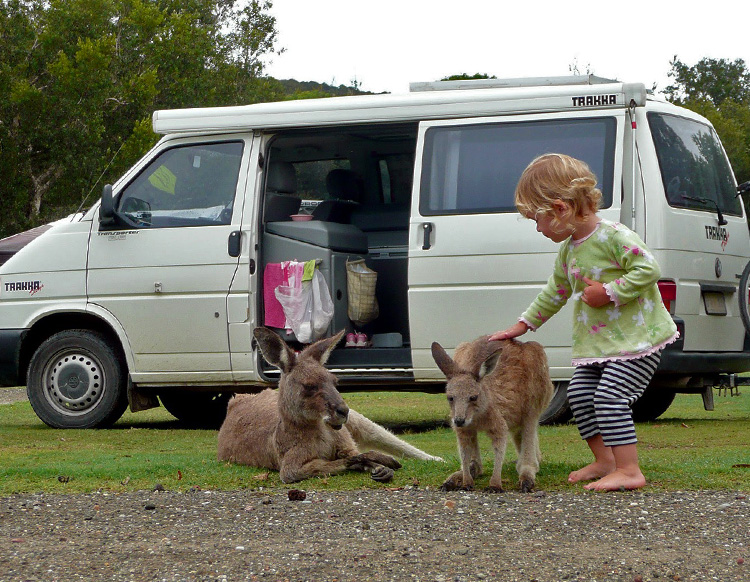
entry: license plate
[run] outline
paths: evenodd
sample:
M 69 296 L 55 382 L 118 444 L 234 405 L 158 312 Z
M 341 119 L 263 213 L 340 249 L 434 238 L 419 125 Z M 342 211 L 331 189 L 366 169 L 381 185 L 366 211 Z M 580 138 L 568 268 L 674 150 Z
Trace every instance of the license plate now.
M 724 293 L 718 292 L 703 292 L 703 298 L 706 314 L 711 315 L 727 315 L 727 311 Z

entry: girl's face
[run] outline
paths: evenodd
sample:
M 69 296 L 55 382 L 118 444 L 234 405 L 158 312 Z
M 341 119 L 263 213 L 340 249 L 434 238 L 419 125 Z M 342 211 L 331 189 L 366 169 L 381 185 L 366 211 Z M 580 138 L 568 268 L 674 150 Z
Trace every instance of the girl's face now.
M 564 202 L 559 201 L 555 201 L 552 211 L 547 213 L 534 215 L 528 217 L 535 221 L 537 226 L 536 230 L 555 243 L 559 243 L 564 241 L 574 232 L 574 228 L 565 217 L 567 206 Z

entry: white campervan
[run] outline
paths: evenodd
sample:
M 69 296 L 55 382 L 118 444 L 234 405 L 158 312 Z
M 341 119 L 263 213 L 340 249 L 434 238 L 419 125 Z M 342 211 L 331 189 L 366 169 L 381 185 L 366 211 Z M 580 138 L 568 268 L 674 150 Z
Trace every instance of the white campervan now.
M 164 137 L 85 214 L 57 224 L 16 253 L 0 269 L 0 376 L 5 385 L 26 384 L 33 408 L 44 422 L 55 427 L 93 427 L 114 423 L 129 403 L 133 411 L 161 403 L 179 419 L 214 422 L 223 416 L 228 395 L 273 384 L 279 372 L 265 364 L 252 340 L 253 327 L 271 324 L 287 342 L 297 343 L 273 299 L 290 261 L 316 261 L 334 308 L 326 334 L 355 329 L 348 312 L 347 263 L 361 259 L 376 275 L 377 318 L 356 328 L 367 336 L 366 347 L 338 347 L 328 362 L 344 389 L 441 390 L 445 380 L 429 354 L 433 340 L 447 347 L 512 324 L 548 278 L 557 248 L 516 212 L 513 201 L 515 184 L 528 161 L 545 152 L 562 152 L 585 160 L 598 176 L 603 194 L 602 217 L 632 226 L 649 245 L 662 267 L 661 293 L 681 332 L 681 340 L 665 352 L 659 373 L 639 405 L 639 418 L 654 418 L 667 409 L 676 391 L 702 393 L 709 407 L 712 386 L 750 368 L 750 348 L 740 311 L 747 310 L 747 276 L 738 281 L 750 257 L 748 226 L 734 177 L 716 133 L 702 116 L 648 96 L 644 86 L 588 77 L 416 84 L 409 94 L 346 97 L 220 108 L 156 111 L 152 127 Z M 570 317 L 560 315 L 533 336 L 545 346 L 558 392 L 545 418 L 554 420 L 566 417 L 565 385 L 571 375 Z M 312 214 L 312 221 L 291 220 L 298 214 Z

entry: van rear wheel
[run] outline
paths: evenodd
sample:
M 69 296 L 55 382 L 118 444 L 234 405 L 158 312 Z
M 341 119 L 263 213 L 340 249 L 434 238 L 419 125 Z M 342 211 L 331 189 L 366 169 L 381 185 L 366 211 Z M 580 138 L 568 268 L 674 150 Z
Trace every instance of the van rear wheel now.
M 187 425 L 198 428 L 219 428 L 225 419 L 229 400 L 234 393 L 223 393 L 207 392 L 173 389 L 160 392 L 159 399 L 168 412 Z
M 738 296 L 740 316 L 747 334 L 750 334 L 750 262 L 747 263 L 740 277 L 739 284 L 739 291 Z
M 65 330 L 52 335 L 39 346 L 29 364 L 27 383 L 27 393 L 34 412 L 46 424 L 54 428 L 99 428 L 111 425 L 121 417 L 127 406 L 127 379 L 126 368 L 117 353 L 110 345 L 104 335 L 88 330 Z
M 555 390 L 551 401 L 547 408 L 542 414 L 540 418 L 540 424 L 560 424 L 565 423 L 572 419 L 573 415 L 567 399 L 567 382 L 554 382 Z
M 655 420 L 660 416 L 665 413 L 675 399 L 676 393 L 668 388 L 661 387 L 657 384 L 650 384 L 638 400 L 631 406 L 633 422 L 647 422 Z

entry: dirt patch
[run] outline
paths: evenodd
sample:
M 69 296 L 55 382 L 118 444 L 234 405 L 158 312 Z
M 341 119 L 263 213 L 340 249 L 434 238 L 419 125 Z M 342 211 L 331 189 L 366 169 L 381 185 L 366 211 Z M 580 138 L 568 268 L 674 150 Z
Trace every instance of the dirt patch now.
M 54 495 L 22 495 L 0 498 L 0 580 L 307 581 L 311 580 L 438 581 L 512 580 L 517 581 L 673 581 L 718 580 L 728 582 L 748 580 L 750 502 L 744 492 L 539 493 L 531 494 L 442 493 L 415 487 L 393 491 L 385 489 L 348 492 L 308 491 L 304 500 L 290 501 L 287 490 L 270 492 L 240 491 L 137 492 L 124 494 Z
M 28 400 L 26 390 L 24 387 L 15 387 L 13 388 L 0 388 L 0 405 L 5 404 L 10 404 L 21 401 Z

